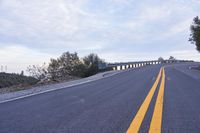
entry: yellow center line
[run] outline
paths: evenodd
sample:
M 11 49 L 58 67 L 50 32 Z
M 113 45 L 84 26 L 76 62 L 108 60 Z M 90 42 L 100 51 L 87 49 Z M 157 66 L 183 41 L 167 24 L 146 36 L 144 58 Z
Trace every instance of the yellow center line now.
M 154 109 L 153 115 L 150 126 L 149 133 L 161 133 L 162 124 L 162 120 L 163 104 L 164 94 L 165 78 L 165 72 L 163 68 L 162 77 L 161 83 L 157 98 L 156 103 Z
M 136 133 L 138 132 L 142 122 L 149 106 L 152 98 L 158 85 L 159 81 L 161 77 L 161 73 L 163 68 L 161 68 L 156 80 L 153 85 L 145 99 L 137 113 L 129 127 L 126 133 Z

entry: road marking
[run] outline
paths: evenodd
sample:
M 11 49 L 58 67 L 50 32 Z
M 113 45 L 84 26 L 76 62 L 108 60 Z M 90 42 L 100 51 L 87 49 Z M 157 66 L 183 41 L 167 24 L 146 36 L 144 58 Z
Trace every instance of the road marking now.
M 22 96 L 20 96 L 13 98 L 1 101 L 0 100 L 0 104 L 13 101 L 25 98 L 37 95 L 45 93 L 59 90 L 72 87 L 84 84 L 95 81 L 97 80 L 87 80 L 88 81 L 84 81 L 79 83 L 74 84 L 61 87 L 55 89 L 51 89 L 39 92 L 34 93 L 26 94 Z M 98 80 L 100 79 L 96 79 Z
M 159 81 L 161 77 L 161 73 L 163 69 L 164 68 L 161 68 L 157 77 L 157 78 L 149 92 L 144 101 L 140 107 L 140 108 L 137 113 L 129 127 L 126 133 L 138 133 L 138 132 L 143 120 L 149 106 L 152 98 L 158 85 Z
M 163 104 L 164 95 L 165 79 L 165 72 L 164 67 L 162 73 L 162 78 L 160 87 L 157 98 L 156 103 L 154 109 L 153 115 L 150 126 L 149 133 L 161 133 L 162 124 L 162 120 Z
M 0 104 L 13 101 L 29 97 L 45 93 L 53 91 L 56 91 L 62 89 L 68 88 L 80 85 L 91 82 L 96 81 L 103 79 L 108 78 L 112 76 L 119 75 L 121 73 L 130 71 L 133 69 L 128 69 L 124 71 L 120 71 L 116 73 L 112 74 L 111 75 L 106 77 L 102 77 L 98 79 L 90 79 L 86 81 L 85 81 L 75 84 L 65 86 L 53 89 L 51 89 L 39 92 L 34 93 L 34 92 L 29 94 L 21 95 L 23 96 L 18 96 L 11 98 L 3 100 L 0 100 Z

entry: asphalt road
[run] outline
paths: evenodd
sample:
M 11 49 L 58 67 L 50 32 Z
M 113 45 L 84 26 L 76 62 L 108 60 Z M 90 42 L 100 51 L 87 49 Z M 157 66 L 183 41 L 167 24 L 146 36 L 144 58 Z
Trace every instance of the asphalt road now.
M 144 133 L 148 132 L 179 133 L 200 133 L 200 72 L 188 69 L 192 64 L 188 64 L 167 65 L 162 70 L 160 65 L 148 66 L 129 70 L 113 76 L 76 86 L 45 93 L 0 104 L 0 133 L 120 133 L 137 132 L 136 128 L 138 125 L 138 131 Z M 156 85 L 156 78 L 158 82 Z

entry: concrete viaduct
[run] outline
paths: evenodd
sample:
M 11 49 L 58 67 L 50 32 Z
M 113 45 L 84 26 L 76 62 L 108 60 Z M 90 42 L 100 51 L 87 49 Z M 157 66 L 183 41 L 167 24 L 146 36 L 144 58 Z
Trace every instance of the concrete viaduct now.
M 112 68 L 114 70 L 120 70 L 132 68 L 135 68 L 144 66 L 149 65 L 164 64 L 178 63 L 187 62 L 194 62 L 190 60 L 164 60 L 162 61 L 154 60 L 152 61 L 146 61 L 132 62 L 116 63 L 110 63 L 105 65 L 106 68 Z

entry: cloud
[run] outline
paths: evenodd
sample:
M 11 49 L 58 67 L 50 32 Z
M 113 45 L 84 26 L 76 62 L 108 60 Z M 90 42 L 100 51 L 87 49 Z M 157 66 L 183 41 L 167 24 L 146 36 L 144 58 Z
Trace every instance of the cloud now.
M 8 66 L 8 72 L 20 72 L 22 70 L 26 70 L 26 68 L 30 65 L 38 65 L 49 61 L 49 59 L 54 57 L 57 55 L 52 55 L 44 53 L 39 52 L 36 50 L 30 49 L 26 47 L 21 46 L 16 44 L 11 44 L 8 46 L 2 47 L 0 50 L 0 65 L 7 66 Z
M 106 59 L 107 62 L 121 62 L 136 61 L 143 61 L 148 60 L 148 54 L 146 53 L 140 53 L 142 52 L 138 53 L 129 53 L 131 52 L 127 53 L 125 53 L 119 52 L 121 53 L 117 52 L 119 53 L 112 52 L 108 52 L 110 53 L 103 53 L 99 54 L 102 58 Z
M 180 22 L 176 24 L 173 24 L 175 25 L 171 27 L 166 35 L 169 36 L 173 36 L 177 34 L 185 34 L 185 33 L 189 34 L 188 31 L 189 33 L 189 28 L 191 27 L 189 27 L 192 22 L 192 18 L 188 18 L 190 19 L 185 20 L 182 22 Z
M 178 59 L 189 60 L 199 61 L 199 53 L 194 49 L 190 49 L 188 50 L 180 50 L 172 51 L 168 52 L 168 55 L 171 55 Z
M 139 3 L 132 0 L 112 0 L 101 2 L 103 4 L 98 8 L 99 12 L 96 12 L 92 9 L 88 9 L 87 4 L 96 2 L 96 6 L 100 2 L 85 0 L 79 0 L 75 1 L 69 0 L 48 0 L 42 1 L 38 0 L 34 1 L 20 0 L 13 0 L 9 1 L 3 0 L 1 6 L 3 7 L 3 11 L 9 13 L 4 14 L 0 21 L 1 26 L 0 31 L 0 35 L 13 39 L 9 40 L 18 40 L 22 44 L 26 45 L 32 43 L 38 47 L 42 45 L 49 49 L 49 45 L 56 45 L 60 44 L 60 48 L 64 46 L 66 48 L 75 46 L 73 48 L 82 47 L 85 43 L 76 43 L 79 42 L 97 42 L 100 40 L 107 41 L 106 44 L 113 45 L 109 42 L 114 42 L 121 40 L 125 40 L 141 42 L 152 37 L 150 36 L 158 34 L 158 30 L 161 34 L 166 33 L 165 29 L 161 31 L 158 29 L 172 25 L 167 24 L 171 19 L 172 16 L 176 16 L 177 12 L 184 12 L 186 8 L 180 7 L 172 1 L 164 4 L 154 3 L 150 4 L 145 2 L 140 6 L 136 7 Z M 115 14 L 110 14 L 104 10 L 104 6 L 109 10 L 116 10 Z M 127 9 L 125 8 L 116 8 L 119 6 L 128 7 Z M 187 8 L 187 12 L 193 9 Z M 126 14 L 130 14 L 127 17 Z

